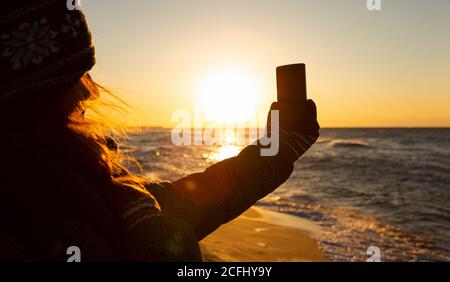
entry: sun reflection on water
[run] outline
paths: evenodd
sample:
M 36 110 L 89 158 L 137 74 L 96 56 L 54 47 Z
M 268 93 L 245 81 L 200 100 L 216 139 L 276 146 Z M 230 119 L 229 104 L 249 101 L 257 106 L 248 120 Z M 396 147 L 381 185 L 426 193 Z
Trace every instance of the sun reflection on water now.
M 241 147 L 234 145 L 225 145 L 220 147 L 216 150 L 217 151 L 211 153 L 209 156 L 209 160 L 212 161 L 221 161 L 225 159 L 233 157 L 239 154 Z

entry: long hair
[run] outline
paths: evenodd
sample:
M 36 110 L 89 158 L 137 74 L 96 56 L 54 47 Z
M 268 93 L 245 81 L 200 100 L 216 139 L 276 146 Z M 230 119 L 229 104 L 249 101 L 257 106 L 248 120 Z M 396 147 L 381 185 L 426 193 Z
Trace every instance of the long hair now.
M 22 150 L 14 151 L 15 145 L 19 145 L 24 142 L 31 146 L 35 145 L 34 150 L 40 150 L 40 145 L 45 145 L 67 161 L 72 168 L 88 176 L 100 179 L 105 185 L 112 184 L 128 186 L 133 189 L 144 191 L 142 186 L 144 179 L 130 172 L 125 165 L 135 162 L 131 157 L 122 155 L 117 148 L 117 144 L 126 138 L 127 126 L 116 119 L 111 118 L 116 113 L 123 114 L 127 112 L 128 105 L 109 90 L 93 81 L 89 74 L 85 74 L 71 89 L 55 89 L 47 93 L 34 93 L 34 96 L 13 101 L 2 109 L 0 104 L 0 129 L 4 135 L 1 139 L 9 141 L 9 154 L 13 154 L 15 158 L 20 156 Z M 104 95 L 113 99 L 99 99 Z
M 125 130 L 116 122 L 111 122 L 110 111 L 125 111 L 126 105 L 109 91 L 93 81 L 89 75 L 84 75 L 74 87 L 53 89 L 43 93 L 35 93 L 26 97 L 20 97 L 5 104 L 0 104 L 0 223 L 4 228 L 15 229 L 15 233 L 27 233 L 28 228 L 49 228 L 55 223 L 49 221 L 61 210 L 77 217 L 82 217 L 98 228 L 108 237 L 114 223 L 108 222 L 109 216 L 95 210 L 97 204 L 88 203 L 84 206 L 94 206 L 94 210 L 86 211 L 82 204 L 84 194 L 93 192 L 97 198 L 105 200 L 105 210 L 114 210 L 115 201 L 111 196 L 114 189 L 131 189 L 151 196 L 144 186 L 146 180 L 128 170 L 126 165 L 132 162 L 132 158 L 122 155 L 116 144 L 123 139 Z M 102 103 L 101 95 L 112 97 Z M 80 185 L 80 179 L 87 185 Z M 47 233 L 40 238 L 45 240 Z M 30 216 L 35 218 L 30 222 Z M 26 236 L 25 241 L 31 239 Z M 41 222 L 48 220 L 47 224 Z

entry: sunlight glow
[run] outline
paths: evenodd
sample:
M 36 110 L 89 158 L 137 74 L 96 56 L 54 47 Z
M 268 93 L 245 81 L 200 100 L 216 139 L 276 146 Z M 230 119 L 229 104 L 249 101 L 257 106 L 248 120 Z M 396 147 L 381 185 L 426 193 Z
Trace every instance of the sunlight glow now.
M 241 149 L 239 146 L 231 145 L 227 145 L 220 147 L 217 151 L 217 152 L 211 154 L 209 157 L 210 160 L 215 162 L 217 161 L 221 161 L 228 158 L 238 155 Z
M 199 83 L 197 95 L 197 105 L 202 112 L 206 121 L 229 124 L 241 123 L 251 120 L 255 117 L 262 94 L 260 84 L 256 79 L 246 72 L 238 70 L 224 70 L 211 73 L 202 78 Z

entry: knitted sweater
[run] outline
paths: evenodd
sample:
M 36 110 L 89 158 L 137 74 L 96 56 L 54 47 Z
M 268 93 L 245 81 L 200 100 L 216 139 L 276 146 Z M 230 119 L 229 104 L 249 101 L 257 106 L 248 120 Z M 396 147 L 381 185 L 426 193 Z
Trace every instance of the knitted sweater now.
M 1 196 L 0 217 L 2 224 L 0 235 L 0 260 L 13 261 L 65 261 L 68 256 L 65 251 L 71 246 L 76 246 L 81 250 L 81 261 L 201 261 L 201 255 L 198 242 L 223 224 L 233 219 L 249 208 L 258 200 L 270 193 L 287 179 L 293 171 L 293 163 L 299 151 L 303 152 L 313 144 L 317 137 L 307 137 L 307 142 L 303 141 L 293 145 L 281 144 L 279 154 L 272 157 L 260 157 L 260 146 L 248 146 L 237 156 L 218 163 L 210 167 L 203 172 L 190 175 L 172 183 L 149 183 L 146 187 L 149 194 L 125 187 L 99 193 L 76 172 L 70 172 L 59 159 L 52 160 L 51 155 L 35 156 L 37 165 L 44 157 L 48 163 L 54 161 L 54 171 L 50 172 L 37 166 L 29 168 L 35 177 L 39 177 L 43 187 L 36 187 L 22 194 L 6 189 L 0 189 Z M 63 184 L 69 182 L 80 188 L 68 193 Z
M 156 213 L 152 215 L 148 212 L 136 222 L 129 223 L 129 237 L 138 239 L 127 249 L 132 252 L 132 257 L 149 260 L 200 260 L 201 258 L 197 242 L 201 240 L 215 230 L 221 225 L 235 218 L 271 192 L 288 179 L 293 170 L 293 162 L 313 144 L 317 138 L 312 136 L 298 136 L 294 133 L 283 131 L 280 137 L 280 153 L 272 157 L 261 157 L 260 146 L 254 145 L 246 147 L 238 156 L 220 162 L 210 167 L 203 172 L 190 175 L 172 183 L 152 183 L 147 186 L 148 191 L 155 197 L 161 209 L 161 213 Z M 149 238 L 153 238 L 152 243 L 141 245 Z M 155 233 L 155 226 L 159 228 Z

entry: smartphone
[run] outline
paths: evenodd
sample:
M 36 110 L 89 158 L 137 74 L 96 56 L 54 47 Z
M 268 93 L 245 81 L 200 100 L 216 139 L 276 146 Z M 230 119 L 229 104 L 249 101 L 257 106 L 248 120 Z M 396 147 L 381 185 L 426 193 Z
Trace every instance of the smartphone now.
M 283 103 L 296 104 L 301 108 L 305 103 L 307 99 L 306 76 L 306 69 L 305 64 L 293 64 L 277 67 L 276 71 L 277 79 L 277 96 L 278 102 Z

